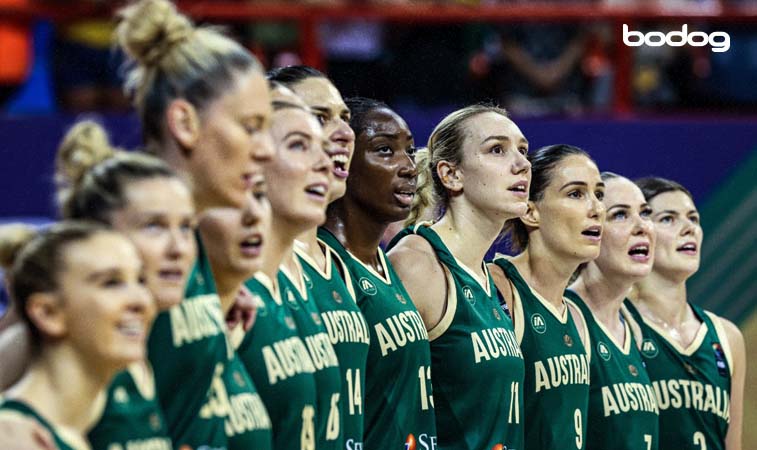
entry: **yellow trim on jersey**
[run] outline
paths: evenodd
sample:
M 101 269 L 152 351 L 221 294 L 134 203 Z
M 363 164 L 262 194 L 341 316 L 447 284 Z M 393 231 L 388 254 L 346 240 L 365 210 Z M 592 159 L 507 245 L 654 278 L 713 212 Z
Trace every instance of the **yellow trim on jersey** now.
M 325 262 L 325 270 L 321 268 L 306 250 L 303 244 L 298 241 L 295 241 L 294 250 L 296 254 L 323 277 L 328 280 L 331 280 L 332 275 L 331 260 L 331 252 L 326 248 L 324 252 Z M 318 244 L 320 248 L 320 240 Z
M 705 338 L 708 330 L 706 323 L 704 321 L 700 323 L 700 326 L 695 337 L 687 348 L 683 348 L 680 343 L 671 337 L 666 331 L 642 315 L 642 319 L 645 323 L 647 325 L 655 331 L 679 353 L 685 356 L 690 356 L 698 350 Z
M 577 313 L 581 320 L 583 329 L 583 332 L 579 330 L 578 323 L 575 324 L 577 332 L 581 335 L 582 333 L 583 337 L 584 349 L 589 363 L 591 362 L 592 350 L 592 344 L 587 321 L 581 309 L 571 300 L 564 297 L 563 299 L 566 305 L 566 310 L 570 308 Z M 609 335 L 604 329 L 605 333 Z M 595 321 L 598 323 L 600 321 Z M 570 311 L 567 313 L 570 314 Z
M 705 311 L 712 321 L 715 327 L 715 332 L 719 339 L 722 345 L 726 360 L 728 363 L 731 376 L 732 378 L 734 368 L 732 355 L 730 343 L 729 341 L 720 317 L 709 311 Z
M 513 296 L 512 305 L 512 316 L 514 329 L 518 343 L 521 344 L 524 335 L 525 327 L 525 322 L 522 305 L 522 301 L 519 293 L 505 272 L 505 277 L 510 285 Z
M 592 311 L 592 315 L 599 328 L 607 335 L 609 339 L 615 347 L 625 355 L 629 355 L 631 348 L 631 331 L 627 320 L 624 320 L 623 326 L 624 328 L 624 342 L 622 345 L 616 340 L 614 335 L 610 332 L 602 322 L 596 318 Z
M 241 345 L 246 335 L 246 334 L 241 323 L 239 323 L 233 329 L 229 330 L 229 340 L 235 350 Z
M 347 249 L 347 253 L 358 263 L 387 285 L 392 285 L 390 273 L 389 272 L 387 263 L 385 259 L 384 254 L 381 249 L 377 249 L 378 259 L 384 273 L 384 275 L 379 274 L 374 268 L 367 264 L 366 264 L 354 255 Z
M 562 312 L 558 311 L 557 308 L 548 301 L 539 293 L 529 285 L 527 281 L 523 279 L 529 290 L 556 319 L 563 324 L 567 323 L 569 313 L 567 307 L 566 299 L 563 295 L 563 306 L 565 307 Z M 505 256 L 497 256 L 494 260 L 501 258 L 508 260 L 512 263 L 511 257 Z M 512 288 L 513 286 L 513 291 L 515 291 L 515 286 L 511 283 Z
M 641 345 L 644 338 L 641 328 L 638 323 L 624 304 L 621 304 L 621 308 L 620 311 L 623 316 L 625 321 L 629 324 L 630 330 L 636 342 L 638 350 L 641 350 Z
M 445 311 L 439 323 L 437 324 L 428 331 L 428 340 L 432 341 L 441 336 L 445 333 L 452 323 L 455 315 L 458 301 L 455 282 L 450 271 L 446 266 L 442 265 L 442 268 L 445 274 L 447 289 Z
M 280 294 L 277 283 L 262 272 L 259 272 L 254 275 L 254 279 L 261 283 L 266 290 L 267 290 L 269 294 L 279 306 L 283 305 L 283 301 L 280 296 Z
M 147 400 L 153 400 L 155 397 L 155 386 L 152 368 L 146 360 L 145 362 L 135 363 L 128 366 L 127 371 L 131 376 L 136 387 L 142 397 Z

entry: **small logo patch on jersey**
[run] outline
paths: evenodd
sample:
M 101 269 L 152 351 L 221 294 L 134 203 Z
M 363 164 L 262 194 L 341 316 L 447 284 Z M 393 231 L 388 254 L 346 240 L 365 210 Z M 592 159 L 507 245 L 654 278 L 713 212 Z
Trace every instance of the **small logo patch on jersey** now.
M 728 377 L 728 372 L 726 362 L 725 354 L 719 342 L 715 342 L 712 346 L 715 356 L 716 362 L 716 366 L 718 370 L 719 375 L 723 377 Z
M 491 450 L 508 450 L 507 447 L 500 443 L 499 443 L 495 445 L 494 445 Z
M 597 345 L 597 351 L 600 357 L 605 361 L 609 361 L 611 358 L 611 353 L 608 347 L 604 342 L 600 341 L 599 341 Z
M 332 291 L 332 297 L 335 302 L 339 304 L 340 304 L 344 301 L 343 300 L 340 294 L 336 291 Z
M 377 289 L 375 285 L 368 278 L 363 277 L 359 279 L 358 284 L 361 290 L 366 294 L 372 296 L 377 293 Z
M 294 310 L 298 310 L 299 309 L 299 305 L 297 301 L 295 296 L 291 290 L 287 289 L 286 292 L 286 296 L 288 305 Z
M 240 387 L 244 387 L 245 385 L 244 380 L 240 372 L 238 371 L 234 371 L 233 376 L 233 378 L 236 384 Z
M 571 336 L 567 334 L 565 334 L 563 338 L 564 342 L 567 347 L 572 347 L 573 345 L 573 340 Z
M 471 305 L 475 305 L 476 303 L 476 299 L 471 288 L 468 286 L 463 286 L 462 291 L 463 295 L 466 299 Z
M 294 330 L 296 329 L 296 325 L 293 318 L 288 316 L 286 317 L 285 318 L 285 323 L 289 329 Z
M 537 313 L 531 315 L 530 319 L 531 325 L 535 332 L 539 334 L 544 334 L 546 331 L 546 323 L 542 315 Z
M 396 299 L 402 304 L 406 304 L 407 302 L 407 301 L 400 293 L 396 293 Z
M 405 450 L 416 450 L 417 448 L 417 443 L 415 438 L 413 434 L 409 434 L 406 439 L 405 446 Z
M 315 312 L 311 312 L 311 317 L 313 321 L 316 325 L 321 325 L 321 319 L 319 314 Z
M 492 308 L 493 315 L 497 321 L 502 320 L 501 317 L 501 315 L 498 309 L 498 308 L 494 307 L 496 308 Z
M 152 413 L 149 417 L 148 421 L 152 430 L 155 431 L 159 430 L 161 426 L 161 422 L 160 418 L 157 413 Z
M 697 374 L 697 370 L 689 363 L 687 362 L 683 362 L 683 365 L 685 369 L 688 373 L 692 375 L 696 375 Z
M 303 277 L 307 288 L 310 289 L 314 288 L 313 287 L 313 283 L 312 280 L 308 275 L 303 273 Z
M 654 341 L 648 338 L 647 338 L 642 341 L 641 351 L 644 356 L 648 358 L 655 358 L 658 354 L 658 349 Z
M 118 403 L 125 403 L 129 402 L 129 396 L 125 388 L 121 387 L 119 387 L 114 391 L 113 395 L 114 401 Z
M 631 364 L 629 364 L 628 368 L 631 375 L 635 377 L 637 377 L 639 373 L 639 372 L 635 365 Z

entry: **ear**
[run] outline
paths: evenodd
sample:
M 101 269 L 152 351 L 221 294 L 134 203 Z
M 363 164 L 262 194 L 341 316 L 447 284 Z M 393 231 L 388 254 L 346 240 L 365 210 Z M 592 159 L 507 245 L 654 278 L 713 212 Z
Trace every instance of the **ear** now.
M 453 192 L 461 192 L 463 189 L 463 173 L 457 166 L 447 161 L 442 160 L 437 163 L 436 169 L 440 179 L 445 188 Z
M 525 225 L 530 228 L 539 228 L 540 222 L 539 212 L 534 202 L 532 201 L 528 201 L 528 205 L 526 213 L 520 217 L 521 222 Z
M 28 298 L 26 306 L 26 311 L 33 324 L 38 328 L 43 336 L 49 336 L 55 338 L 59 338 L 66 334 L 67 326 L 61 305 L 61 300 L 58 295 L 51 293 L 34 293 Z
M 183 149 L 188 153 L 195 147 L 200 135 L 200 123 L 198 114 L 196 108 L 190 103 L 183 99 L 176 99 L 171 101 L 166 110 L 166 118 L 168 127 L 171 134 L 178 142 Z

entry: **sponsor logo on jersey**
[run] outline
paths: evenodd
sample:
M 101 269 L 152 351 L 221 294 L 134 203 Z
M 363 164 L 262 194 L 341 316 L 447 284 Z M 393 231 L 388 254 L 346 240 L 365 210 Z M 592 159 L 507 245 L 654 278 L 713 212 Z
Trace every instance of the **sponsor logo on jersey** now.
M 530 321 L 531 325 L 535 332 L 539 334 L 544 334 L 546 331 L 546 323 L 543 316 L 539 313 L 531 314 Z
M 148 420 L 150 426 L 153 431 L 156 431 L 160 429 L 162 423 L 160 418 L 158 414 L 156 413 L 151 413 Z
M 335 302 L 339 304 L 341 304 L 343 301 L 342 297 L 337 291 L 333 290 L 332 291 L 332 297 Z
M 355 441 L 354 439 L 350 438 L 345 443 L 345 450 L 363 450 L 363 443 L 359 441 Z
M 313 283 L 311 278 L 307 274 L 303 273 L 303 278 L 308 289 L 312 289 L 313 287 Z
M 232 377 L 233 377 L 235 383 L 240 387 L 244 387 L 245 385 L 244 379 L 239 371 L 235 370 L 233 373 Z
M 641 351 L 644 356 L 649 358 L 653 358 L 657 356 L 659 352 L 655 342 L 651 339 L 647 338 L 642 341 Z
M 726 362 L 725 354 L 719 342 L 715 342 L 712 346 L 715 357 L 716 362 L 716 366 L 718 370 L 719 375 L 723 377 L 728 377 L 728 372 Z
M 287 303 L 293 310 L 297 310 L 299 309 L 299 305 L 295 296 L 293 292 L 289 289 L 286 290 L 286 295 Z
M 395 296 L 398 301 L 403 305 L 407 303 L 407 301 L 400 293 L 396 293 Z
M 635 377 L 637 377 L 639 373 L 639 372 L 635 365 L 631 364 L 629 364 L 628 368 L 631 375 Z
M 294 320 L 292 317 L 288 316 L 287 315 L 284 319 L 285 324 L 286 324 L 289 329 L 294 330 L 296 329 L 296 325 Z
M 494 307 L 496 308 L 492 308 L 493 315 L 496 320 L 502 320 L 501 315 L 498 309 L 498 308 Z
M 362 276 L 358 281 L 358 285 L 361 290 L 366 294 L 372 296 L 377 293 L 377 289 L 373 282 L 368 279 Z
M 463 295 L 466 299 L 471 305 L 475 305 L 476 303 L 476 299 L 471 288 L 468 286 L 463 286 L 462 291 Z
M 572 347 L 573 345 L 573 341 L 572 337 L 568 334 L 565 334 L 563 338 L 563 340 L 566 346 L 568 347 Z
M 321 325 L 322 321 L 321 323 L 320 315 L 316 312 L 311 312 L 311 318 L 313 322 L 317 325 Z
M 119 387 L 114 391 L 113 396 L 113 398 L 116 403 L 125 403 L 129 402 L 129 396 L 125 388 L 123 387 Z
M 611 353 L 608 347 L 604 342 L 600 341 L 599 341 L 597 345 L 597 351 L 600 357 L 605 361 L 609 361 L 611 358 Z
M 414 435 L 413 434 L 409 434 L 406 439 L 405 444 L 405 450 L 417 450 L 417 443 Z
M 491 450 L 508 450 L 507 447 L 500 443 L 499 443 L 495 445 L 494 445 Z

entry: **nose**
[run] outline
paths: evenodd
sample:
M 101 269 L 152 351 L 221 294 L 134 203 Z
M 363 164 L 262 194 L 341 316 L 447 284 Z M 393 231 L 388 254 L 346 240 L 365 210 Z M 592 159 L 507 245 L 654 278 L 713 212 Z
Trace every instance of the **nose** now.
M 680 222 L 682 222 L 682 226 L 681 235 L 684 236 L 689 236 L 694 234 L 695 230 L 695 223 L 691 220 L 687 218 L 685 218 L 685 219 Z
M 271 161 L 275 154 L 275 146 L 268 130 L 259 132 L 256 139 L 253 140 L 250 155 L 252 160 L 259 163 L 265 163 Z
M 150 320 L 153 318 L 156 313 L 157 305 L 153 296 L 146 286 L 135 282 L 132 290 L 129 294 L 126 306 L 127 310 L 135 314 L 143 316 Z
M 242 210 L 242 225 L 245 227 L 252 227 L 259 223 L 264 217 L 266 210 L 265 205 L 268 201 L 266 197 L 259 199 L 256 198 L 251 194 L 249 200 Z
M 335 129 L 329 137 L 330 141 L 338 144 L 343 147 L 347 147 L 355 141 L 355 136 L 354 132 L 346 121 L 345 121 L 340 117 L 336 119 L 337 125 Z
M 530 173 L 531 168 L 531 164 L 526 155 L 523 154 L 516 150 L 517 155 L 512 167 L 512 173 L 517 175 L 518 174 L 525 174 Z
M 333 170 L 333 163 L 330 156 L 328 155 L 327 150 L 331 142 L 322 142 L 320 148 L 316 149 L 318 157 L 313 167 L 313 171 L 331 174 Z
M 651 220 L 643 218 L 641 215 L 637 214 L 636 213 L 634 227 L 632 233 L 636 236 L 652 236 L 653 230 L 653 224 Z
M 605 207 L 602 201 L 599 200 L 596 195 L 592 193 L 589 197 L 589 216 L 592 218 L 597 219 L 604 222 L 605 211 Z
M 175 227 L 171 230 L 170 234 L 168 250 L 168 256 L 172 259 L 179 259 L 191 252 L 194 241 L 191 234 L 183 232 L 180 227 Z
M 403 158 L 400 164 L 400 168 L 398 174 L 400 177 L 407 178 L 417 178 L 417 169 L 415 163 L 414 158 L 406 152 L 403 152 Z

